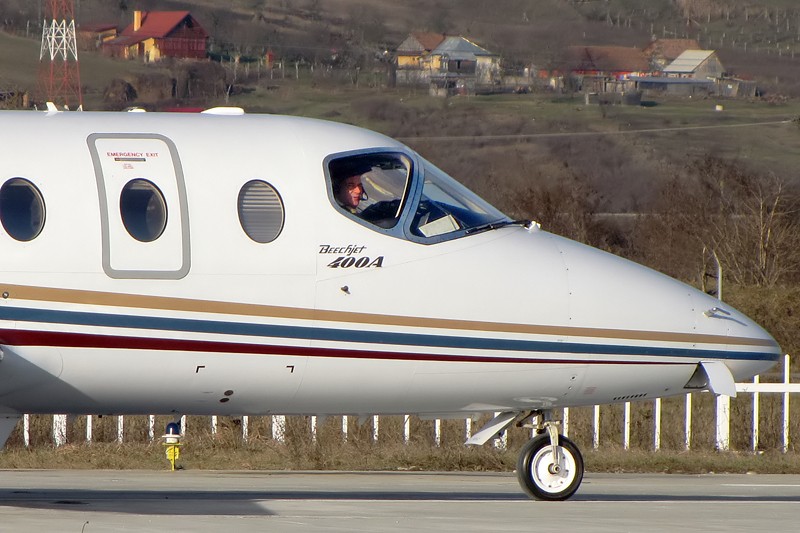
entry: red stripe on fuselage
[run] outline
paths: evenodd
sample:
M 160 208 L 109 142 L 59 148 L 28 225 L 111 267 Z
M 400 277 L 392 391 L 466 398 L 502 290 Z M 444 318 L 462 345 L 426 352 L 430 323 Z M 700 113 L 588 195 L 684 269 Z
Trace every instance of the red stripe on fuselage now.
M 74 348 L 113 349 L 129 349 L 218 353 L 346 358 L 385 360 L 497 363 L 530 364 L 534 363 L 563 364 L 694 364 L 689 361 L 685 362 L 598 360 L 457 355 L 325 348 L 209 341 L 178 339 L 99 335 L 65 332 L 0 329 L 0 343 L 11 346 L 40 346 Z

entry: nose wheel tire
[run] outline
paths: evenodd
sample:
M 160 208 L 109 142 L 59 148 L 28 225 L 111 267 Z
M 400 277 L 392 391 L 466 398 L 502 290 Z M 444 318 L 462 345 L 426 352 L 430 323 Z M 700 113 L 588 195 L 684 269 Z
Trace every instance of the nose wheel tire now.
M 549 436 L 545 434 L 536 437 L 525 444 L 521 450 L 517 466 L 517 474 L 519 482 L 524 491 L 534 499 L 552 501 L 564 500 L 570 497 L 576 492 L 582 481 L 584 470 L 583 459 L 577 447 L 568 439 L 560 435 L 557 450 L 558 460 L 554 460 Z

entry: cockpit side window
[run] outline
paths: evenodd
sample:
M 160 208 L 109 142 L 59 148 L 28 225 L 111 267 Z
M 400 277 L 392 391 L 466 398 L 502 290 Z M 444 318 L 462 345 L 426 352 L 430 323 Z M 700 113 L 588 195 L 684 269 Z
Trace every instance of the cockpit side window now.
M 395 227 L 399 221 L 408 192 L 412 170 L 411 160 L 402 154 L 390 153 L 379 154 L 364 154 L 334 159 L 329 162 L 328 167 L 331 180 L 331 195 L 335 203 L 341 210 L 377 227 L 387 229 Z

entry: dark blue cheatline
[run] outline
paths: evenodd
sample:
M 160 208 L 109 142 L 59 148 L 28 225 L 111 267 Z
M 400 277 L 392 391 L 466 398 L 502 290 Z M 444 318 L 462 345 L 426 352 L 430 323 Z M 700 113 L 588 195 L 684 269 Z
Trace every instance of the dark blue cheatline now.
M 750 351 L 733 351 L 610 344 L 559 342 L 405 333 L 386 331 L 364 331 L 349 329 L 261 324 L 191 319 L 65 311 L 29 308 L 2 307 L 0 311 L 0 320 L 26 322 L 137 329 L 276 338 L 287 338 L 299 340 L 365 343 L 373 345 L 395 345 L 480 350 L 607 355 L 663 356 L 699 359 L 712 359 L 777 361 L 781 355 L 776 352 Z

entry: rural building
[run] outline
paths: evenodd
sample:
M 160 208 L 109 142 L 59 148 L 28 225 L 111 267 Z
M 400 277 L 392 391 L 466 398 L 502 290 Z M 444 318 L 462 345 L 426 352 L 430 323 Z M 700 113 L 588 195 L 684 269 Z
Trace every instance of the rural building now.
M 649 77 L 635 77 L 631 78 L 635 84 L 634 88 L 647 96 L 711 96 L 734 97 L 754 97 L 757 92 L 757 86 L 755 81 L 731 77 L 709 79 L 678 77 L 648 76 Z
M 758 90 L 756 82 L 753 80 L 749 80 L 733 77 L 727 77 L 716 80 L 717 92 L 720 96 L 731 97 L 743 97 L 752 98 L 756 96 Z
M 716 84 L 713 80 L 688 78 L 656 76 L 635 77 L 630 78 L 634 84 L 633 88 L 648 97 L 659 96 L 674 96 L 679 97 L 706 96 L 715 94 L 717 90 Z
M 206 57 L 208 34 L 188 11 L 136 11 L 134 13 L 133 23 L 124 29 L 117 38 L 108 41 L 103 44 L 103 49 L 112 56 L 124 58 L 140 58 L 148 62 L 157 61 L 163 57 L 202 59 Z
M 663 69 L 663 73 L 666 77 L 689 78 L 701 80 L 716 79 L 723 77 L 724 71 L 715 51 L 711 50 L 686 50 L 670 64 Z
M 654 72 L 659 72 L 676 59 L 687 50 L 697 50 L 701 48 L 697 40 L 693 39 L 655 39 L 646 46 L 643 51 L 649 62 L 650 70 Z
M 430 57 L 433 50 L 446 39 L 444 34 L 425 32 L 416 32 L 410 34 L 398 47 L 396 51 L 396 60 L 398 83 L 405 84 L 429 83 L 431 71 L 440 69 L 438 62 L 439 58 Z
M 490 87 L 499 82 L 500 74 L 499 56 L 460 36 L 448 36 L 432 33 L 412 33 L 398 48 L 396 54 L 398 84 L 410 84 L 429 85 L 433 94 L 472 93 Z
M 572 46 L 567 49 L 565 69 L 577 85 L 577 89 L 587 92 L 603 93 L 608 92 L 621 92 L 625 86 L 624 81 L 635 76 L 644 76 L 650 73 L 649 63 L 643 51 L 637 48 L 616 46 Z
M 110 23 L 97 23 L 93 24 L 81 24 L 77 31 L 76 39 L 79 50 L 95 50 L 100 47 L 103 43 L 107 42 L 117 37 L 118 31 L 116 24 Z

